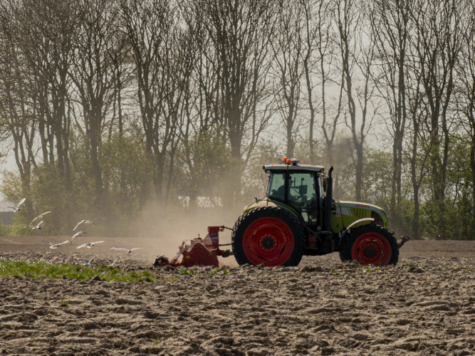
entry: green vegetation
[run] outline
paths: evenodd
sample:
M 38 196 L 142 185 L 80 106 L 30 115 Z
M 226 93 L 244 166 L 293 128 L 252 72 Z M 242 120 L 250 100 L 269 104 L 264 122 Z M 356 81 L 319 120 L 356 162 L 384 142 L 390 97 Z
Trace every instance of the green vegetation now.
M 40 280 L 51 279 L 69 279 L 88 280 L 99 277 L 103 281 L 143 282 L 159 282 L 174 283 L 180 280 L 181 277 L 177 275 L 161 275 L 149 270 L 141 271 L 125 271 L 119 267 L 102 266 L 98 267 L 75 265 L 65 263 L 59 264 L 50 264 L 44 261 L 29 262 L 25 261 L 0 260 L 0 279 L 15 277 L 23 279 L 31 278 Z M 198 275 L 199 271 L 195 269 L 187 269 L 177 270 L 180 275 Z M 212 276 L 219 274 L 230 274 L 229 270 L 217 268 L 210 273 L 206 273 Z
M 194 275 L 198 273 L 193 269 L 185 269 L 183 270 L 179 270 L 178 272 L 185 275 Z
M 69 279 L 88 280 L 98 276 L 101 280 L 108 281 L 139 282 L 156 282 L 160 277 L 150 271 L 136 271 L 126 272 L 120 268 L 110 267 L 96 267 L 65 264 L 49 264 L 43 261 L 34 262 L 3 260 L 0 263 L 0 278 L 18 277 L 23 279 L 30 278 L 42 280 L 47 279 L 60 279 L 65 278 Z M 166 279 L 167 282 L 174 282 L 180 279 L 176 277 Z
M 196 270 L 192 269 L 182 269 L 177 271 L 180 272 L 178 273 L 185 275 L 195 275 L 199 273 Z M 229 274 L 230 272 L 229 270 L 218 268 L 212 271 L 212 272 L 208 274 L 212 276 L 219 274 Z
M 228 274 L 231 272 L 228 270 L 218 268 L 216 269 L 210 273 L 210 275 L 223 274 Z

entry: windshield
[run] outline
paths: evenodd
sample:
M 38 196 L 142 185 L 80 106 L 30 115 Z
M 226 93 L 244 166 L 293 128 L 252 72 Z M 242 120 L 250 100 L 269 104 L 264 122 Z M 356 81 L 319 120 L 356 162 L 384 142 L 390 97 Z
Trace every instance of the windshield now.
M 289 182 L 287 186 L 287 197 L 285 190 L 285 180 L 286 172 L 280 173 L 271 173 L 268 186 L 267 195 L 270 199 L 274 199 L 282 201 L 287 201 L 288 204 L 297 207 L 302 206 L 302 203 L 309 203 L 313 200 L 316 200 L 317 195 L 317 191 L 320 187 L 316 186 L 315 176 L 313 172 L 298 172 L 288 173 Z
M 269 198 L 284 201 L 285 199 L 285 173 L 272 173 L 270 177 L 270 178 L 267 195 Z
M 291 173 L 290 178 L 288 194 L 288 201 L 289 205 L 297 207 L 302 205 L 302 203 L 309 203 L 313 200 L 316 200 L 316 189 L 314 175 L 313 173 Z

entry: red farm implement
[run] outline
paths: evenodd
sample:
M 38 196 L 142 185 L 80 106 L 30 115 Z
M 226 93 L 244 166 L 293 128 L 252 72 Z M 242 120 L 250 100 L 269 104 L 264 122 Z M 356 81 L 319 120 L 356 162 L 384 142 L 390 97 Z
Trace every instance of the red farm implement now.
M 184 240 L 179 247 L 179 250 L 177 256 L 170 260 L 166 257 L 160 256 L 156 258 L 153 264 L 154 267 L 170 266 L 177 267 L 181 266 L 185 267 L 200 266 L 210 266 L 219 267 L 218 256 L 225 257 L 232 255 L 231 250 L 222 250 L 218 247 L 230 245 L 229 244 L 221 245 L 219 243 L 219 232 L 223 231 L 225 227 L 223 226 L 210 226 L 208 229 L 208 235 L 203 239 L 199 237 L 192 239 L 188 245 Z

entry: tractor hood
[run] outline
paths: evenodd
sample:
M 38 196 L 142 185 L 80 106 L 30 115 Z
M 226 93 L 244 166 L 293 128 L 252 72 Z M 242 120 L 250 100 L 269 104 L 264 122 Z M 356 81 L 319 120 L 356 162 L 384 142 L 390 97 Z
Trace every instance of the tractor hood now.
M 346 201 L 340 201 L 335 203 L 336 209 L 334 216 L 335 219 L 341 218 L 341 221 L 344 228 L 348 226 L 355 221 L 364 218 L 368 218 L 375 217 L 375 214 L 377 214 L 381 217 L 384 227 L 388 229 L 388 220 L 386 215 L 383 209 L 375 205 L 365 203 Z M 362 225 L 366 223 L 361 223 Z

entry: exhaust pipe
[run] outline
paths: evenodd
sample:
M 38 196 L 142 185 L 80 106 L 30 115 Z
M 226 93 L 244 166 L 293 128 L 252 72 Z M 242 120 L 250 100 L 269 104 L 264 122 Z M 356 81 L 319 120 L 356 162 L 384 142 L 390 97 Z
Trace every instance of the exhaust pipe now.
M 327 190 L 325 198 L 325 208 L 326 226 L 325 230 L 331 232 L 332 230 L 331 224 L 332 204 L 332 175 L 333 167 L 331 167 L 328 173 L 327 184 Z

